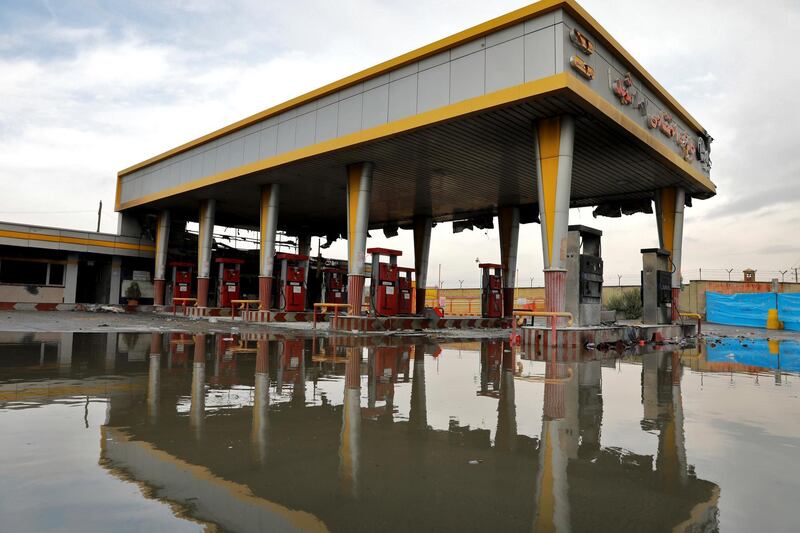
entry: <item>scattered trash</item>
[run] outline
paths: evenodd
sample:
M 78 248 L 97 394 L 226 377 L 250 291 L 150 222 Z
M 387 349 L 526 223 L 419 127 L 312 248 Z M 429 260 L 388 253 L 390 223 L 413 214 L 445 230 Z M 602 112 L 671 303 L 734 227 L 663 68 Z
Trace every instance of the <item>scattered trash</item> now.
M 467 462 L 471 465 L 476 465 L 482 463 L 482 460 L 471 460 Z
M 213 317 L 208 319 L 209 323 L 217 323 L 218 321 L 218 319 Z

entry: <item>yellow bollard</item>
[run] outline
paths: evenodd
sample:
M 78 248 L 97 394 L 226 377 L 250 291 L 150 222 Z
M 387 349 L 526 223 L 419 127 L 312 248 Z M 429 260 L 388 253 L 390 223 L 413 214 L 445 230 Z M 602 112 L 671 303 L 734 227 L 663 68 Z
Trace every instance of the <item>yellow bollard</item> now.
M 783 329 L 783 323 L 778 320 L 778 309 L 768 309 L 767 325 L 767 329 L 776 330 Z

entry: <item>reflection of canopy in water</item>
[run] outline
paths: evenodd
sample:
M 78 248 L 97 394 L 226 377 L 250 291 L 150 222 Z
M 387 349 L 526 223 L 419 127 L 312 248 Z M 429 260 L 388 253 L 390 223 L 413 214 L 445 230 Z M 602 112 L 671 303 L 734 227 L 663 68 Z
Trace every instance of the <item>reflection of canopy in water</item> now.
M 435 430 L 420 422 L 426 410 L 423 379 L 412 384 L 412 408 L 409 422 L 362 418 L 357 426 L 348 425 L 343 405 L 304 406 L 294 402 L 268 408 L 267 454 L 254 449 L 251 425 L 256 418 L 249 406 L 227 411 L 224 416 L 206 416 L 201 441 L 196 440 L 187 420 L 163 403 L 156 426 L 141 423 L 145 416 L 137 406 L 112 403 L 102 451 L 104 466 L 147 485 L 156 497 L 183 505 L 192 518 L 216 522 L 232 530 L 257 529 L 278 524 L 352 531 L 376 531 L 398 526 L 413 530 L 530 530 L 537 516 L 536 500 L 542 501 L 541 486 L 537 488 L 538 473 L 547 472 L 546 456 L 536 451 L 547 443 L 516 433 L 514 402 L 504 401 L 513 395 L 514 379 L 501 379 L 497 436 L 504 439 L 493 447 L 489 431 L 451 425 L 448 431 Z M 614 524 L 614 530 L 641 531 L 660 524 L 665 530 L 691 522 L 713 524 L 718 487 L 689 473 L 678 490 L 665 483 L 669 476 L 662 470 L 676 467 L 666 461 L 599 446 L 599 426 L 602 408 L 592 403 L 600 389 L 581 380 L 581 364 L 572 363 L 575 378 L 555 385 L 550 423 L 584 436 L 594 435 L 595 445 L 558 448 L 564 457 L 569 524 L 573 530 L 591 530 Z M 658 374 L 668 398 L 659 393 L 657 404 L 665 403 L 657 422 L 663 424 L 664 446 L 674 446 L 677 441 L 668 437 L 674 426 L 672 383 L 661 367 Z M 344 460 L 356 479 L 357 488 L 341 486 Z M 351 438 L 359 439 L 357 448 L 344 441 Z M 584 385 L 597 389 L 582 395 Z M 342 458 L 344 449 L 357 454 Z M 478 466 L 468 463 L 480 458 Z

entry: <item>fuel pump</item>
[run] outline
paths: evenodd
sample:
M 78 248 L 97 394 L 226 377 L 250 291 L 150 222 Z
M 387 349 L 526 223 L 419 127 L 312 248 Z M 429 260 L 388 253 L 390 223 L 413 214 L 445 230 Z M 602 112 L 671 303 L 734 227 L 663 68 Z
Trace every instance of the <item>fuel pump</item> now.
M 278 281 L 278 289 L 276 297 L 278 298 L 276 307 L 285 311 L 294 312 L 300 312 L 306 310 L 306 273 L 308 266 L 309 257 L 306 255 L 287 253 L 277 253 L 276 258 L 280 263 L 280 277 Z
M 240 299 L 240 273 L 241 265 L 244 264 L 244 260 L 231 258 L 217 258 L 215 262 L 219 264 L 218 307 L 231 307 L 231 301 Z
M 192 290 L 192 275 L 194 264 L 189 262 L 182 262 L 174 261 L 169 263 L 172 268 L 172 293 L 173 301 L 177 298 L 190 298 Z
M 402 251 L 383 248 L 371 248 L 366 251 L 372 255 L 371 281 L 370 292 L 370 303 L 374 314 L 378 316 L 394 316 L 398 314 L 398 274 L 397 257 L 402 255 Z M 380 262 L 381 256 L 387 256 L 390 262 Z
M 643 269 L 641 275 L 642 320 L 643 324 L 667 324 L 671 323 L 672 287 L 672 271 L 670 267 L 670 256 L 667 250 L 653 248 L 641 250 L 643 258 Z
M 482 272 L 481 295 L 481 302 L 482 316 L 485 318 L 501 318 L 503 315 L 503 301 L 502 264 L 482 263 L 478 265 Z
M 413 268 L 405 267 L 398 267 L 399 274 L 398 283 L 398 314 L 403 315 L 409 315 L 413 314 L 412 301 L 412 295 L 413 291 L 412 286 L 412 274 L 415 270 Z
M 566 253 L 566 291 L 565 310 L 572 314 L 576 326 L 587 326 L 600 324 L 600 318 L 603 277 L 603 262 L 601 256 L 601 243 L 602 231 L 581 225 L 568 226 Z
M 323 269 L 323 299 L 324 303 L 329 303 L 342 304 L 347 302 L 347 270 L 337 268 L 327 267 Z

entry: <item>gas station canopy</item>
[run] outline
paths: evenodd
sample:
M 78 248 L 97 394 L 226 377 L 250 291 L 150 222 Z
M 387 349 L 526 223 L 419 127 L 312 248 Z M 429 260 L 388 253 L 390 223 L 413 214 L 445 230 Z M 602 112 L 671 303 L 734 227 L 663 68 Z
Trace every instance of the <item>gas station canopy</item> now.
M 279 227 L 322 235 L 347 232 L 346 166 L 364 160 L 374 163 L 369 227 L 408 226 L 415 216 L 429 216 L 438 221 L 494 216 L 502 206 L 520 206 L 523 219 L 535 219 L 538 209 L 534 121 L 567 113 L 574 117 L 575 131 L 570 205 L 574 207 L 651 199 L 655 190 L 679 185 L 692 197 L 705 200 L 716 193 L 710 178 L 710 137 L 699 123 L 575 1 L 545 0 L 489 21 L 305 94 L 125 169 L 118 173 L 116 209 L 134 216 L 167 208 L 177 217 L 195 221 L 199 200 L 215 198 L 217 225 L 258 227 L 261 185 L 281 183 Z

